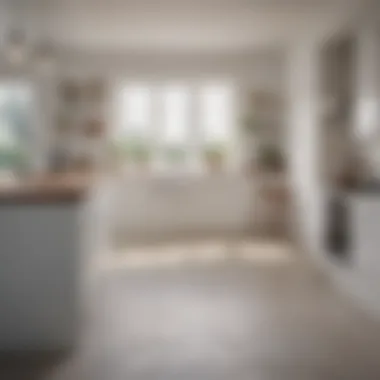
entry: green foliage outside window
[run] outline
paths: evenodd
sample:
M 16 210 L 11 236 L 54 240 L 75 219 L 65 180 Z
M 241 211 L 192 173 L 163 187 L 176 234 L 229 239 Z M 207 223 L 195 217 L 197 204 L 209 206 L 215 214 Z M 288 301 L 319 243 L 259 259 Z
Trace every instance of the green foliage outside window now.
M 24 151 L 18 147 L 11 147 L 7 148 L 3 147 L 0 147 L 0 169 L 10 169 L 16 171 L 20 171 L 25 170 L 28 164 L 27 156 Z
M 19 99 L 10 93 L 9 97 L 0 107 L 0 128 L 7 128 L 11 141 L 0 141 L 0 169 L 11 170 L 15 172 L 21 172 L 26 170 L 29 165 L 29 159 L 24 148 L 31 143 L 30 116 L 28 110 L 28 106 L 24 101 Z
M 118 160 L 129 162 L 140 163 L 145 163 L 150 161 L 151 157 L 151 151 L 150 147 L 146 143 L 136 140 L 125 139 L 121 139 L 113 142 L 113 150 L 114 154 Z
M 171 164 L 182 164 L 186 161 L 187 157 L 187 153 L 185 149 L 183 147 L 179 146 L 167 146 L 163 148 L 163 156 L 166 162 L 170 163 Z

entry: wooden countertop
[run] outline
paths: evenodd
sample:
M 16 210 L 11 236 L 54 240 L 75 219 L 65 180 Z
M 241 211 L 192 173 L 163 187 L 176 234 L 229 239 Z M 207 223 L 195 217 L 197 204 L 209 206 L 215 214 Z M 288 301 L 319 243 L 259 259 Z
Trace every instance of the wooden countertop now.
M 84 175 L 70 174 L 60 175 L 48 175 L 37 177 L 32 179 L 8 181 L 0 184 L 0 206 L 6 205 L 25 204 L 41 205 L 48 204 L 69 204 L 81 201 L 85 198 L 88 190 L 92 182 L 92 177 Z

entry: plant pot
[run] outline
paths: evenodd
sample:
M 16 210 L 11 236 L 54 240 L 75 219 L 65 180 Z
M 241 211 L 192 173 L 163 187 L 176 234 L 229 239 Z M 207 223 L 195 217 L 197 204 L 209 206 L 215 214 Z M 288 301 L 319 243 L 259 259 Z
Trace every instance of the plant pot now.
M 213 172 L 221 172 L 223 169 L 224 165 L 224 161 L 223 157 L 206 157 L 206 159 L 205 160 L 208 171 Z
M 162 157 L 164 161 L 169 167 L 174 168 L 183 168 L 187 160 L 187 154 L 184 148 L 180 147 L 168 147 L 162 151 Z
M 259 148 L 259 153 L 256 159 L 257 165 L 257 169 L 260 173 L 271 174 L 276 175 L 284 173 L 285 167 L 285 160 L 283 155 L 279 148 L 275 146 L 271 145 L 264 145 Z
M 226 155 L 226 151 L 225 144 L 217 143 L 219 144 L 212 144 L 206 145 L 203 151 L 203 157 L 204 161 L 207 166 L 209 171 L 215 172 L 219 172 L 223 169 L 225 162 Z

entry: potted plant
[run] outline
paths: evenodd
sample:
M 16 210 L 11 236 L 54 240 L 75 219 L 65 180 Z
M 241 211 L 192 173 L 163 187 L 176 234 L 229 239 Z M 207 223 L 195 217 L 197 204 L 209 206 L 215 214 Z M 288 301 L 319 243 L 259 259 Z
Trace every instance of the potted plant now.
M 184 148 L 179 146 L 169 146 L 164 148 L 164 156 L 165 162 L 167 162 L 170 166 L 175 167 L 181 166 L 185 163 L 187 156 L 187 154 Z
M 110 162 L 111 167 L 117 170 L 127 167 L 130 160 L 129 153 L 129 146 L 128 142 L 124 139 L 111 140 L 108 146 Z
M 255 136 L 261 132 L 261 124 L 258 119 L 258 118 L 254 112 L 248 112 L 241 120 L 242 130 L 245 136 Z
M 281 172 L 284 168 L 284 158 L 281 151 L 278 146 L 271 141 L 273 137 L 276 126 L 272 116 L 270 115 L 260 114 L 260 112 L 251 110 L 243 117 L 241 122 L 242 136 L 245 142 L 247 170 L 250 176 L 258 171 L 276 173 Z
M 225 155 L 226 157 L 225 146 L 222 144 L 210 144 L 205 147 L 203 152 L 204 160 L 207 166 L 210 171 L 221 171 L 225 162 Z
M 113 140 L 109 142 L 108 147 L 108 151 L 112 167 L 113 166 L 119 167 L 122 162 L 123 164 L 126 159 L 126 145 L 125 141 L 121 140 Z
M 143 169 L 145 170 L 149 168 L 149 166 L 151 158 L 151 151 L 147 145 L 146 144 L 136 143 L 131 143 L 129 147 L 127 149 L 127 157 L 131 163 L 135 164 L 138 168 Z
M 279 174 L 284 172 L 285 167 L 285 163 L 284 156 L 279 147 L 274 144 L 263 144 L 259 145 L 257 153 L 256 160 L 257 166 L 260 172 L 275 174 Z
M 149 165 L 151 158 L 151 151 L 148 145 L 140 141 L 127 139 L 120 139 L 111 141 L 109 148 L 110 152 L 110 157 L 112 157 L 112 162 L 118 167 L 122 166 L 142 168 L 147 169 Z

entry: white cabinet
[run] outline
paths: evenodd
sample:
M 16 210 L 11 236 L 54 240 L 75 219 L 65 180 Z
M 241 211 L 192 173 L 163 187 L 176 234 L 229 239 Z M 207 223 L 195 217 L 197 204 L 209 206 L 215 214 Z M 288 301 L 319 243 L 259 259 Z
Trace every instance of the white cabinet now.
M 77 336 L 81 313 L 81 295 L 83 262 L 82 251 L 82 233 L 81 202 L 77 203 L 19 204 L 0 204 L 0 346 L 0 350 L 59 349 L 72 346 Z

